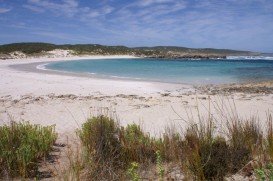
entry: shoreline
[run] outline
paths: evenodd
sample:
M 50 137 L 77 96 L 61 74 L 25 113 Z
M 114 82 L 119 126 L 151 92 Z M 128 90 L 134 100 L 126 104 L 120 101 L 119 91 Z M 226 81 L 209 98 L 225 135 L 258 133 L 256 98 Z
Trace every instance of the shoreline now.
M 141 57 L 125 56 L 121 56 L 85 56 L 81 57 L 75 56 L 76 57 L 52 58 L 39 58 L 35 59 L 35 58 L 22 59 L 17 63 L 16 59 L 5 60 L 12 63 L 7 63 L 8 67 L 21 71 L 37 73 L 49 74 L 54 75 L 71 76 L 82 77 L 86 77 L 95 79 L 110 80 L 126 81 L 143 82 L 156 84 L 169 85 L 185 86 L 190 87 L 201 90 L 208 87 L 213 87 L 214 89 L 218 89 L 230 87 L 235 87 L 247 85 L 251 84 L 252 85 L 258 85 L 262 83 L 271 83 L 273 80 L 262 80 L 264 81 L 247 80 L 242 82 L 220 83 L 193 84 L 189 83 L 171 82 L 156 80 L 152 80 L 143 78 L 123 77 L 107 75 L 92 73 L 82 72 L 76 72 L 60 70 L 56 70 L 45 68 L 45 65 L 49 64 L 53 62 L 64 62 L 68 61 L 87 60 L 113 59 L 137 59 Z
M 91 115 L 96 115 L 102 113 L 116 115 L 123 126 L 132 123 L 138 123 L 142 126 L 144 130 L 152 135 L 159 135 L 166 126 L 186 127 L 186 123 L 181 120 L 181 116 L 185 119 L 189 119 L 189 114 L 196 116 L 199 114 L 207 115 L 209 104 L 213 105 L 211 109 L 213 116 L 220 116 L 217 109 L 217 105 L 236 103 L 236 109 L 241 117 L 245 118 L 255 114 L 264 120 L 267 113 L 273 113 L 273 93 L 270 92 L 265 94 L 261 92 L 256 93 L 240 92 L 233 92 L 228 90 L 225 92 L 218 91 L 214 92 L 204 91 L 189 85 L 179 85 L 154 82 L 149 82 L 115 79 L 104 79 L 82 76 L 76 76 L 70 74 L 60 75 L 55 72 L 51 74 L 47 71 L 37 70 L 35 65 L 41 64 L 46 61 L 43 57 L 39 59 L 33 60 L 0 61 L 0 98 L 0 114 L 1 124 L 9 122 L 11 115 L 14 121 L 26 120 L 36 124 L 47 125 L 56 124 L 56 129 L 60 135 L 60 139 L 63 140 L 67 137 L 73 137 L 75 129 L 84 122 Z M 25 71 L 8 67 L 11 66 L 27 66 Z M 28 71 L 31 63 L 36 72 Z M 59 61 L 64 58 L 54 58 L 47 61 Z M 82 57 L 70 57 L 69 59 L 74 60 Z M 224 110 L 229 113 L 234 110 Z M 89 60 L 90 57 L 83 57 Z M 101 56 L 99 58 L 106 58 Z M 209 86 L 210 89 L 214 87 Z
M 121 93 L 132 93 L 136 90 L 142 94 L 146 92 L 152 93 L 170 91 L 185 89 L 190 89 L 193 91 L 194 89 L 192 85 L 172 83 L 158 82 L 154 81 L 150 81 L 131 79 L 108 77 L 101 77 L 89 74 L 85 74 L 69 72 L 63 72 L 61 71 L 37 69 L 37 66 L 52 62 L 63 61 L 77 60 L 84 59 L 102 59 L 125 58 L 136 58 L 138 57 L 126 56 L 91 56 L 86 57 L 76 57 L 56 58 L 19 59 L 15 59 L 11 60 L 0 61 L 0 69 L 4 70 L 9 72 L 6 74 L 12 73 L 16 73 L 22 75 L 29 75 L 29 78 L 33 77 L 42 78 L 44 83 L 47 80 L 42 77 L 46 76 L 55 79 L 62 79 L 62 81 L 65 79 L 75 79 L 79 78 L 79 82 L 82 82 L 82 84 L 89 84 L 91 85 L 86 87 L 92 88 L 92 92 L 94 91 L 108 94 L 113 90 L 105 91 L 109 85 L 113 85 L 120 88 L 117 92 L 116 94 Z M 96 90 L 96 88 L 90 86 L 97 84 L 95 83 L 104 84 L 105 88 Z M 54 88 L 51 92 L 47 92 L 48 94 L 54 92 Z M 123 91 L 119 90 L 123 88 Z M 133 89 L 132 91 L 127 89 Z
M 195 85 L 184 83 L 168 82 L 160 81 L 150 80 L 138 78 L 123 77 L 113 76 L 104 75 L 100 74 L 86 73 L 80 73 L 65 71 L 48 69 L 44 67 L 46 65 L 52 63 L 52 61 L 46 61 L 42 62 L 32 62 L 8 65 L 10 68 L 21 71 L 37 73 L 48 74 L 56 75 L 69 76 L 83 77 L 97 79 L 108 80 L 127 81 L 153 83 L 151 84 L 171 85 L 169 86 L 173 85 L 192 88 L 197 85 Z M 64 62 L 68 60 L 59 60 L 57 61 L 53 61 L 56 62 Z M 83 59 L 75 59 L 76 60 L 85 60 Z M 99 59 L 93 58 L 94 60 L 98 60 Z M 71 59 L 71 60 L 75 60 L 73 59 Z M 108 58 L 111 59 L 113 58 Z

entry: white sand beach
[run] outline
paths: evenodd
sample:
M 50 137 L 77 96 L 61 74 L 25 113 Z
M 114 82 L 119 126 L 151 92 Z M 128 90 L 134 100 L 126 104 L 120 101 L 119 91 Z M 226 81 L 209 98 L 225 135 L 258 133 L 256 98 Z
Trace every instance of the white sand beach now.
M 259 117 L 261 122 L 265 121 L 268 113 L 272 113 L 273 109 L 273 95 L 261 93 L 254 94 L 246 93 L 236 93 L 209 95 L 189 85 L 160 83 L 158 82 L 146 82 L 116 79 L 102 79 L 94 77 L 77 75 L 37 69 L 37 65 L 47 62 L 64 60 L 87 59 L 124 58 L 128 58 L 128 56 L 94 56 L 90 57 L 47 58 L 17 59 L 0 61 L 0 124 L 9 123 L 10 120 L 18 121 L 23 120 L 44 125 L 50 125 L 55 124 L 60 140 L 64 139 L 68 136 L 74 136 L 75 130 L 91 115 L 103 113 L 117 116 L 122 126 L 133 122 L 141 124 L 145 131 L 149 132 L 153 135 L 159 135 L 166 127 L 175 125 L 176 129 L 185 128 L 189 122 L 189 118 L 198 116 L 198 111 L 201 115 L 208 116 L 210 112 L 213 117 L 223 116 L 220 110 L 227 112 L 229 117 L 233 117 L 236 111 L 241 118 L 248 118 L 252 116 Z M 217 123 L 216 127 L 221 129 L 222 123 Z
M 273 0 L 253 1 L 226 0 L 222 1 L 159 0 L 111 1 L 65 0 L 0 0 L 0 176 L 0 180 L 103 180 L 139 181 L 162 180 L 222 180 L 231 181 L 272 180 L 273 176 L 273 22 Z

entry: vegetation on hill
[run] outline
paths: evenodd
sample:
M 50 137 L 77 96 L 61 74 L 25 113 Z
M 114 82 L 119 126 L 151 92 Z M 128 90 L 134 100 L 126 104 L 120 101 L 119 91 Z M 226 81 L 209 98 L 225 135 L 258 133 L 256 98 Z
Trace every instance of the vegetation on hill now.
M 39 53 L 43 51 L 50 51 L 55 49 L 57 45 L 45 43 L 13 43 L 15 44 L 11 44 L 1 45 L 0 48 L 0 53 L 5 54 L 17 51 L 20 51 L 27 54 Z
M 169 46 L 157 46 L 153 47 L 139 47 L 135 49 L 146 50 L 151 50 L 155 51 L 155 50 L 163 52 L 174 51 L 172 52 L 177 52 L 194 53 L 201 53 L 214 54 L 233 55 L 243 54 L 245 55 L 253 53 L 253 52 L 246 51 L 242 51 L 226 49 L 222 49 L 204 48 L 189 48 L 185 47 Z
M 258 54 L 251 52 L 245 51 L 241 51 L 222 49 L 213 49 L 209 48 L 201 49 L 196 49 L 183 47 L 167 46 L 145 47 L 139 47 L 131 48 L 124 46 L 109 46 L 94 44 L 76 44 L 72 45 L 70 44 L 58 45 L 46 43 L 14 43 L 12 44 L 0 45 L 0 54 L 8 54 L 17 51 L 19 51 L 29 55 L 37 54 L 47 52 L 56 49 L 70 50 L 76 55 L 129 55 L 149 57 L 164 58 L 223 58 L 229 55 L 251 55 Z

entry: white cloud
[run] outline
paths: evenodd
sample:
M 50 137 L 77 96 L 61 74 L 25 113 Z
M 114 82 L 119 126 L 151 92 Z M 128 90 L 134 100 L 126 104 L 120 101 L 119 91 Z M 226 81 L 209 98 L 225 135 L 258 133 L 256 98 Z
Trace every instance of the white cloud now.
M 174 44 L 178 42 L 185 45 L 190 44 L 197 47 L 233 46 L 238 49 L 241 42 L 248 42 L 251 44 L 252 37 L 269 37 L 268 39 L 273 40 L 272 34 L 273 28 L 273 16 L 272 9 L 273 5 L 272 1 L 266 0 L 241 0 L 243 1 L 227 0 L 220 1 L 214 0 L 145 0 L 127 1 L 123 4 L 113 3 L 115 1 L 93 1 L 88 5 L 83 6 L 80 0 L 60 0 L 56 1 L 50 0 L 28 0 L 28 2 L 24 7 L 36 12 L 50 12 L 54 15 L 69 17 L 86 32 L 96 32 L 104 38 L 107 36 L 110 37 L 107 41 L 115 40 L 120 42 L 120 38 L 124 42 L 138 42 L 143 45 L 152 42 L 167 42 L 170 44 Z M 55 36 L 45 32 L 43 36 Z
M 0 8 L 0 15 L 2 13 L 6 13 L 12 10 L 10 9 L 12 8 Z
M 46 0 L 28 0 L 28 4 L 27 4 L 23 6 L 33 11 L 38 12 L 40 9 L 40 12 L 47 10 L 54 12 L 56 14 L 60 15 L 60 14 L 70 17 L 74 16 L 78 11 L 78 2 L 75 0 L 64 0 L 60 3 L 53 2 Z
M 104 6 L 104 7 L 94 10 L 89 10 L 89 14 L 88 12 L 86 16 L 88 18 L 95 18 L 100 16 L 104 16 L 113 12 L 114 8 L 110 6 Z
M 59 15 L 63 15 L 67 17 L 74 17 L 77 15 L 81 20 L 91 18 L 96 18 L 102 16 L 104 16 L 112 12 L 113 12 L 114 8 L 108 5 L 103 5 L 97 8 L 85 7 L 80 6 L 78 1 L 76 0 L 62 0 L 62 1 L 58 3 L 47 0 L 28 0 L 28 4 L 23 5 L 23 7 L 35 12 L 39 12 L 41 13 L 47 11 L 52 11 L 54 14 Z
M 144 6 L 143 7 L 152 5 L 157 4 L 167 3 L 176 2 L 173 0 L 141 0 L 138 2 L 136 3 L 140 6 Z
M 40 7 L 27 4 L 23 5 L 23 7 L 30 10 L 34 12 L 41 13 L 45 11 L 44 9 Z

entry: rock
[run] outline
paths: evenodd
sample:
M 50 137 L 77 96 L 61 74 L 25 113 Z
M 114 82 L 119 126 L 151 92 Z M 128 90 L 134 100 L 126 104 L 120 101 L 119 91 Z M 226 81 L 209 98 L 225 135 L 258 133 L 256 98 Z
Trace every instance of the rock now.
M 23 95 L 22 97 L 21 95 L 21 100 L 28 99 L 32 99 L 32 96 L 30 95 Z
M 52 99 L 53 98 L 55 97 L 55 94 L 53 93 L 49 94 L 48 93 L 48 97 Z
M 37 101 L 44 100 L 44 98 L 40 96 L 35 98 L 34 97 L 34 101 Z
M 171 93 L 162 93 L 161 96 L 164 97 L 171 95 L 169 94 Z
M 16 104 L 20 101 L 16 99 L 11 102 L 14 104 Z

